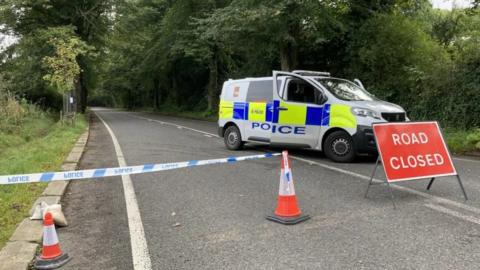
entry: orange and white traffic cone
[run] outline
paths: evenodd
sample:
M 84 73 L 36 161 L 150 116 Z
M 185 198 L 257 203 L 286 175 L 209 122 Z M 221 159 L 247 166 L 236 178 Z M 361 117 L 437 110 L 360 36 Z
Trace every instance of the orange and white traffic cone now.
M 55 269 L 60 267 L 67 263 L 71 259 L 67 253 L 62 253 L 60 247 L 58 238 L 53 220 L 52 214 L 50 212 L 46 212 L 44 219 L 43 240 L 43 244 L 42 255 L 38 256 L 34 265 L 36 269 Z
M 265 217 L 269 220 L 283 224 L 288 225 L 293 225 L 309 219 L 311 217 L 307 215 L 301 215 L 301 211 L 298 204 L 295 192 L 293 180 L 292 171 L 290 166 L 290 162 L 287 151 L 283 151 L 282 153 L 281 170 L 279 192 L 277 207 L 273 215 Z

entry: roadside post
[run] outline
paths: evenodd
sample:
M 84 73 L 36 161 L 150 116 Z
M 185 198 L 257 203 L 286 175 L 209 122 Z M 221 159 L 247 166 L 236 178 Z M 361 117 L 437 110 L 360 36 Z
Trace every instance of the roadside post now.
M 365 195 L 366 199 L 371 185 L 382 184 L 387 185 L 394 208 L 396 208 L 393 194 L 390 183 L 412 180 L 423 179 L 430 179 L 427 188 L 429 190 L 437 177 L 450 176 L 456 176 L 457 180 L 465 199 L 468 200 L 462 181 L 453 164 L 450 153 L 447 147 L 437 122 L 432 121 L 430 122 L 404 122 L 378 123 L 373 125 L 374 134 L 379 155 L 373 170 L 371 176 Z M 385 182 L 373 183 L 376 171 L 381 162 L 385 172 L 386 178 Z

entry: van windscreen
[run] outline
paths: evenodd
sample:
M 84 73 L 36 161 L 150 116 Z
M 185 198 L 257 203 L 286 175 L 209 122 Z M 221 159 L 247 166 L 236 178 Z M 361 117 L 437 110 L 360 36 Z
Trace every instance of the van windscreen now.
M 372 95 L 355 84 L 345 80 L 330 78 L 316 78 L 315 80 L 319 82 L 331 93 L 336 97 L 343 100 L 350 101 L 372 101 L 377 99 Z

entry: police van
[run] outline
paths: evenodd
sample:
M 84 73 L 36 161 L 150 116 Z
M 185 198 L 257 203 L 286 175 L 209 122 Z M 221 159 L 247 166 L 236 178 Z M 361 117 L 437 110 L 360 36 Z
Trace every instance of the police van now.
M 352 162 L 357 155 L 370 154 L 376 154 L 376 146 L 371 123 L 378 122 L 407 121 L 405 110 L 400 106 L 377 99 L 365 90 L 361 82 L 356 79 L 354 83 L 344 79 L 331 77 L 329 73 L 323 72 L 296 70 L 292 72 L 273 71 L 273 77 L 251 78 L 225 81 L 220 98 L 218 128 L 219 135 L 224 138 L 225 145 L 228 149 L 235 150 L 241 149 L 245 142 L 265 143 L 285 147 L 296 147 L 322 150 L 329 159 L 338 162 Z

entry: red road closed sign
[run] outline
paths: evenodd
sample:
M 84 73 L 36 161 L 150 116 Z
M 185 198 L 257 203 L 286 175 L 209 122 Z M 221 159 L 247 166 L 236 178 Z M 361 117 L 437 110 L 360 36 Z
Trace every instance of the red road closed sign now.
M 390 182 L 453 175 L 457 174 L 446 146 L 437 122 L 404 122 L 400 123 L 384 123 L 374 124 L 373 127 L 378 149 L 385 171 L 387 179 Z

